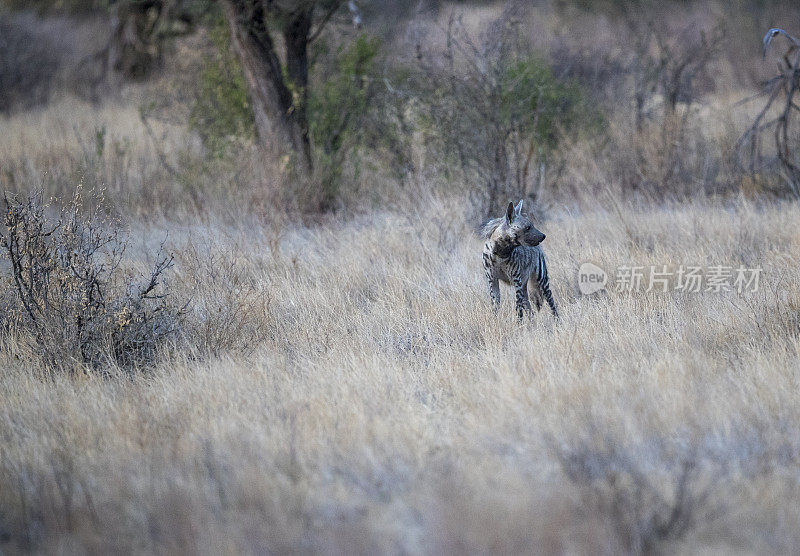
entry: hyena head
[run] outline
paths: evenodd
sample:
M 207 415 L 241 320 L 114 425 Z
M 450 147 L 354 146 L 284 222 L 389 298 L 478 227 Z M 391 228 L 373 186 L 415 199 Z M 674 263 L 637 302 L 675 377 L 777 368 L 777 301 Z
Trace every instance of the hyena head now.
M 505 216 L 489 221 L 484 228 L 484 236 L 487 238 L 493 238 L 497 240 L 504 240 L 514 245 L 536 246 L 544 240 L 546 236 L 533 225 L 527 213 L 523 212 L 523 202 L 522 200 L 515 206 L 511 201 L 508 205 Z

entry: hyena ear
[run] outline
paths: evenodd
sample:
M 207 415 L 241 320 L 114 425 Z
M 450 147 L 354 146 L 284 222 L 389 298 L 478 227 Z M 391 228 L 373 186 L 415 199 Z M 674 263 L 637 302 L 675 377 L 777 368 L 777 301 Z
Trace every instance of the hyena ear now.
M 521 201 L 516 205 L 515 210 L 516 215 L 520 215 L 522 214 L 523 206 L 523 200 L 519 200 Z
M 514 218 L 515 214 L 515 209 L 513 203 L 514 202 L 509 202 L 507 209 L 506 216 L 506 218 L 507 222 L 511 222 Z

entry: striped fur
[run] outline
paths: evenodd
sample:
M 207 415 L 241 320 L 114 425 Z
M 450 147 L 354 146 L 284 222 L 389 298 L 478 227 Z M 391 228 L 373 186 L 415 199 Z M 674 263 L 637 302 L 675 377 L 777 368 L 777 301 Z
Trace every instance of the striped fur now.
M 515 290 L 516 311 L 520 319 L 526 314 L 532 314 L 529 298 L 529 290 L 534 301 L 537 311 L 541 309 L 543 300 L 547 302 L 554 316 L 558 317 L 558 311 L 550 288 L 545 256 L 539 244 L 546 236 L 534 227 L 527 215 L 523 213 L 522 201 L 515 207 L 510 203 L 505 217 L 490 220 L 483 228 L 482 235 L 486 240 L 483 253 L 483 264 L 492 303 L 496 311 L 500 304 L 500 281 L 510 284 Z

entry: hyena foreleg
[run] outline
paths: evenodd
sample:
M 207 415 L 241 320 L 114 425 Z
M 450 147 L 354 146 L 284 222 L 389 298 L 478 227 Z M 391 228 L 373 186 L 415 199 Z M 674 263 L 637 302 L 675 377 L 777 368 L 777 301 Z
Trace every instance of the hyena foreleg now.
M 500 291 L 499 282 L 497 278 L 493 276 L 493 274 L 490 270 L 486 270 L 486 277 L 487 281 L 492 305 L 495 311 L 499 310 L 500 304 Z
M 515 290 L 516 311 L 520 320 L 522 320 L 525 314 L 532 315 L 528 295 L 527 280 L 523 280 L 518 276 L 512 276 L 512 284 Z
M 484 253 L 484 265 L 485 275 L 487 282 L 492 306 L 496 312 L 500 306 L 500 291 L 498 278 L 495 276 L 493 267 L 487 255 Z

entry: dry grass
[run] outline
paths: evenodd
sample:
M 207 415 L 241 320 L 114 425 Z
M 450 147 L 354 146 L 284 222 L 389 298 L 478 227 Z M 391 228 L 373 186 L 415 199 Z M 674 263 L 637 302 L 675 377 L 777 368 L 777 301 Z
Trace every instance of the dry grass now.
M 10 338 L 3 349 L 0 385 L 0 538 L 7 549 L 66 551 L 260 552 L 264 551 L 409 552 L 614 552 L 639 547 L 620 533 L 619 504 L 636 524 L 658 509 L 638 502 L 655 494 L 636 488 L 632 478 L 645 473 L 655 493 L 669 501 L 680 478 L 680 461 L 693 462 L 691 527 L 667 546 L 688 550 L 709 549 L 782 552 L 796 547 L 799 493 L 794 480 L 800 461 L 797 390 L 800 355 L 797 205 L 699 204 L 667 208 L 556 214 L 543 223 L 554 288 L 564 319 L 557 324 L 543 311 L 533 323 L 517 324 L 508 300 L 497 316 L 490 311 L 479 270 L 480 243 L 458 216 L 464 207 L 431 197 L 420 214 L 383 213 L 344 224 L 288 230 L 281 238 L 252 219 L 233 227 L 216 226 L 173 229 L 172 239 L 179 254 L 176 292 L 195 298 L 196 323 L 212 322 L 223 290 L 244 301 L 234 324 L 222 319 L 219 334 L 250 331 L 248 346 L 233 342 L 216 357 L 199 362 L 191 350 L 172 353 L 152 372 L 130 379 L 40 377 Z M 586 259 L 609 269 L 625 264 L 741 264 L 764 267 L 762 290 L 754 294 L 624 294 L 613 291 L 587 298 L 576 293 L 575 269 Z M 197 269 L 211 256 L 220 270 L 232 264 L 236 273 L 218 272 L 214 285 L 196 291 Z M 591 471 L 581 479 L 570 480 L 559 464 L 567 457 Z
M 146 86 L 131 86 L 123 91 L 122 98 L 105 101 L 96 105 L 68 96 L 40 108 L 0 118 L 5 132 L 0 139 L 0 189 L 24 195 L 36 189 L 59 200 L 71 198 L 77 183 L 90 190 L 102 190 L 110 208 L 121 214 L 141 220 L 151 220 L 166 216 L 175 219 L 194 218 L 209 211 L 224 213 L 232 203 L 246 205 L 256 212 L 281 201 L 276 192 L 285 185 L 281 171 L 263 166 L 264 155 L 251 146 L 231 161 L 210 161 L 205 157 L 198 137 L 190 132 L 179 116 L 163 117 L 157 113 L 142 118 L 141 113 L 159 93 Z
M 562 317 L 558 323 L 544 310 L 531 322 L 517 322 L 508 288 L 497 315 L 490 308 L 466 185 L 421 144 L 415 145 L 415 172 L 402 180 L 381 176 L 380 160 L 341 190 L 342 210 L 305 225 L 293 221 L 291 205 L 296 189 L 249 147 L 230 159 L 210 163 L 166 93 L 150 132 L 138 113 L 170 80 L 137 86 L 95 106 L 62 96 L 47 106 L 3 118 L 0 139 L 0 188 L 24 194 L 36 188 L 68 200 L 79 182 L 89 191 L 104 188 L 109 207 L 131 232 L 123 267 L 146 274 L 164 237 L 176 260 L 166 287 L 179 307 L 190 300 L 181 335 L 142 372 L 55 372 L 42 363 L 32 338 L 0 321 L 0 552 L 89 553 L 605 553 L 789 553 L 800 547 L 800 397 L 800 206 L 747 186 L 728 157 L 753 108 L 734 105 L 753 89 L 760 51 L 739 65 L 716 61 L 717 90 L 694 104 L 678 156 L 689 177 L 660 193 L 657 179 L 666 164 L 658 117 L 635 134 L 630 102 L 612 108 L 603 138 L 579 138 L 563 148 L 564 175 L 543 191 L 537 226 L 545 233 L 551 283 Z M 759 292 L 625 293 L 610 289 L 586 298 L 577 291 L 577 269 L 588 260 L 609 271 L 624 265 L 724 265 L 763 268 Z M 624 53 L 619 24 L 604 16 L 566 14 L 576 22 L 576 59 L 593 50 Z M 536 47 L 553 50 L 567 42 L 558 10 L 536 3 Z M 468 8 L 464 23 L 475 30 L 500 12 L 495 8 Z M 449 14 L 444 9 L 426 36 L 435 45 Z M 412 45 L 420 37 L 397 36 Z

